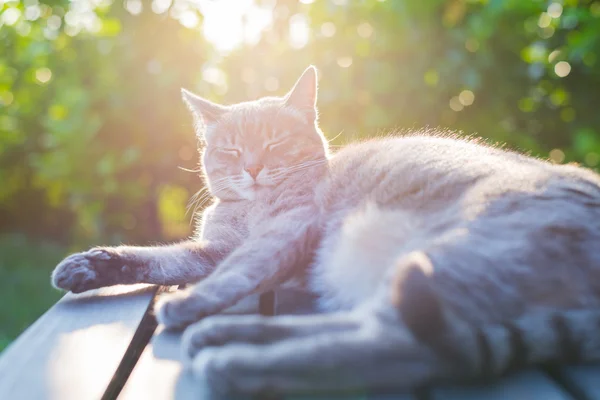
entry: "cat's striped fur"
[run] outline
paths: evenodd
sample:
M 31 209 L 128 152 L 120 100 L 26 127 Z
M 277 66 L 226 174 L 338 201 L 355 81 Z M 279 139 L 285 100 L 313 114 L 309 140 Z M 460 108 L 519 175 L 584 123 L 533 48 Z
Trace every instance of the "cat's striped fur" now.
M 596 309 L 550 310 L 540 310 L 524 314 L 516 319 L 482 324 L 470 324 L 459 316 L 448 314 L 433 289 L 425 271 L 432 267 L 424 254 L 413 254 L 411 263 L 400 265 L 391 299 L 399 311 L 403 321 L 419 341 L 426 344 L 438 354 L 440 358 L 454 367 L 461 378 L 489 378 L 502 375 L 524 367 L 535 365 L 552 365 L 587 362 L 600 360 L 600 311 Z M 439 376 L 443 379 L 451 376 Z

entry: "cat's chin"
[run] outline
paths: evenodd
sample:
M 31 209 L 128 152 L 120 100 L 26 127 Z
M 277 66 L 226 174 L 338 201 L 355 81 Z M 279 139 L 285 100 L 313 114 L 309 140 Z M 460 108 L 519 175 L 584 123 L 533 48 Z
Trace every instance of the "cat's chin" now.
M 252 186 L 242 189 L 241 188 L 238 192 L 243 199 L 250 201 L 252 201 L 256 199 L 258 191 L 260 190 L 260 186 L 256 185 L 252 185 Z

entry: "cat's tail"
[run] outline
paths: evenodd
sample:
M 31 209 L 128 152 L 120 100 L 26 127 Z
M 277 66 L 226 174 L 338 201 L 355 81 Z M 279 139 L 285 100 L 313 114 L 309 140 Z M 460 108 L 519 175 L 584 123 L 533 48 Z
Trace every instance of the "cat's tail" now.
M 446 310 L 432 287 L 427 271 L 429 261 L 425 255 L 421 254 L 407 264 L 404 264 L 398 274 L 393 290 L 392 301 L 399 311 L 402 319 L 418 340 L 431 348 L 443 359 L 457 366 L 457 371 L 466 377 L 498 376 L 522 367 L 538 365 L 600 361 L 600 310 L 536 311 L 515 320 L 502 323 L 476 326 L 452 315 Z

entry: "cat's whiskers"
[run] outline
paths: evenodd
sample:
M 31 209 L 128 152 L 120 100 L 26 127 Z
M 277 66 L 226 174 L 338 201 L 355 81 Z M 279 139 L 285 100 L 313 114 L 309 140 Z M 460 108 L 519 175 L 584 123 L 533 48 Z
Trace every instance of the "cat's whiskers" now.
M 208 190 L 207 187 L 203 187 L 197 191 L 190 199 L 186 207 L 186 215 L 196 204 L 198 199 Z
M 309 161 L 288 167 L 284 167 L 282 170 L 271 174 L 270 177 L 271 179 L 275 179 L 297 172 L 314 167 L 320 165 L 326 164 L 328 160 L 316 160 L 312 161 Z
M 205 186 L 196 192 L 191 198 L 188 204 L 186 211 L 186 216 L 192 208 L 190 223 L 190 226 L 198 210 L 202 208 L 207 201 L 213 197 L 212 193 L 220 190 L 229 185 L 230 177 L 226 177 L 215 180 L 211 185 L 211 188 Z
M 339 131 L 341 132 L 336 135 L 336 136 L 331 139 L 327 140 L 328 145 L 329 144 L 334 141 L 344 133 L 343 129 L 342 131 Z
M 304 162 L 285 167 L 281 167 L 276 170 L 278 171 L 285 172 L 293 170 L 298 168 L 309 167 L 315 165 L 323 164 L 327 162 L 327 160 L 310 160 Z
M 181 170 L 186 172 L 197 173 L 203 172 L 202 168 L 200 166 L 198 169 L 194 169 L 194 170 L 179 166 L 177 168 Z

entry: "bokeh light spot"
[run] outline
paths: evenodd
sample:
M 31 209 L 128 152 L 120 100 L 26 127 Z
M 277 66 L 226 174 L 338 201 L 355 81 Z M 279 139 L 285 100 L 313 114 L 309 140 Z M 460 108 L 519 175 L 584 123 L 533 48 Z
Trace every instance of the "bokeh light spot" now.
M 556 60 L 560 55 L 561 54 L 560 50 L 555 50 L 551 52 L 548 57 L 548 62 L 551 63 L 555 62 Z
M 562 62 L 559 62 L 555 65 L 554 70 L 557 76 L 561 77 L 565 77 L 569 74 L 571 70 L 571 66 L 568 62 L 564 61 L 560 61 Z
M 310 32 L 308 22 L 306 16 L 302 14 L 295 14 L 290 18 L 289 25 L 289 35 L 290 45 L 294 48 L 301 48 L 305 46 L 309 40 L 309 36 Z
M 172 4 L 172 0 L 153 0 L 152 3 L 152 7 L 151 5 L 152 11 L 156 14 L 161 14 L 167 11 L 171 5 Z
M 550 26 L 543 28 L 539 34 L 540 37 L 544 39 L 547 39 L 553 36 L 555 32 L 555 28 L 551 26 Z
M 216 67 L 212 66 L 206 66 L 202 72 L 202 76 L 203 80 L 214 85 L 219 86 L 225 86 L 227 83 L 226 74 L 220 69 Z
M 60 17 L 56 15 L 51 15 L 46 21 L 46 22 L 48 29 L 54 30 L 58 30 L 60 27 L 62 23 L 62 21 Z
M 52 77 L 52 73 L 50 69 L 44 67 L 36 70 L 35 75 L 36 80 L 41 83 L 45 84 L 45 83 L 49 82 Z
M 563 8 L 561 4 L 556 2 L 549 4 L 547 11 L 548 15 L 553 18 L 559 18 L 563 12 Z
M 134 15 L 138 15 L 142 12 L 143 6 L 141 0 L 126 0 L 124 4 L 125 9 L 131 14 Z
M 41 15 L 41 11 L 40 7 L 36 4 L 32 4 L 34 5 L 27 6 L 25 9 L 25 14 L 24 12 L 25 18 L 26 20 L 33 21 L 37 20 Z
M 541 13 L 539 18 L 538 21 L 538 26 L 541 28 L 545 28 L 549 27 L 552 21 L 552 18 L 548 13 L 544 12 L 542 13 Z
M 229 52 L 238 47 L 244 43 L 257 43 L 261 36 L 262 32 L 266 30 L 272 23 L 273 19 L 273 14 L 272 9 L 267 6 L 262 6 L 251 0 L 228 0 L 226 1 L 204 1 L 198 2 L 199 10 L 203 17 L 202 26 L 202 31 L 204 38 L 214 45 L 218 51 L 225 53 Z
M 341 57 L 337 59 L 337 63 L 340 67 L 345 68 L 347 68 L 351 66 L 353 62 L 353 61 L 352 57 Z
M 564 152 L 560 149 L 557 148 L 550 151 L 549 156 L 552 161 L 556 163 L 561 163 L 565 160 L 565 156 Z
M 530 97 L 526 97 L 519 100 L 518 105 L 519 109 L 523 112 L 530 112 L 534 110 L 535 106 L 535 101 L 534 99 Z
M 196 12 L 190 10 L 186 10 L 179 15 L 179 22 L 184 26 L 188 28 L 194 28 L 198 25 L 200 21 L 198 16 Z
M 334 23 L 330 22 L 324 22 L 321 27 L 321 31 L 322 35 L 326 37 L 330 37 L 334 36 L 336 32 L 336 28 Z
M 473 104 L 475 97 L 474 93 L 472 91 L 468 90 L 463 90 L 459 95 L 459 99 L 460 103 L 464 106 L 469 106 Z
M 464 107 L 457 96 L 455 96 L 451 98 L 449 102 L 449 107 L 454 111 L 458 112 L 462 110 L 463 110 Z
M 360 37 L 365 38 L 370 38 L 372 35 L 374 31 L 373 27 L 367 22 L 362 22 L 357 28 L 357 32 Z
M 2 20 L 2 22 L 7 25 L 10 26 L 14 25 L 19 19 L 21 15 L 21 11 L 19 9 L 12 7 L 11 7 L 7 9 L 1 14 Z

